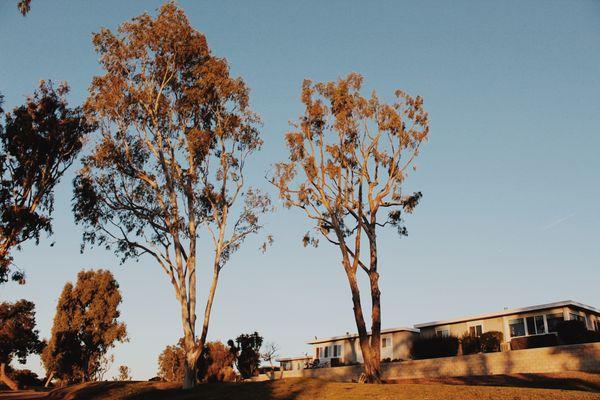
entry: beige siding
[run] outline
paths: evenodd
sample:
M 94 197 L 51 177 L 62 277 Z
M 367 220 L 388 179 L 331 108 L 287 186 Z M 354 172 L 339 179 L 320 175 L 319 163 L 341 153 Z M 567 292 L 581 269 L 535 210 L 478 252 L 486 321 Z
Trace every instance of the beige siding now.
M 421 328 L 421 335 L 424 337 L 434 336 L 438 330 L 448 330 L 452 336 L 461 337 L 468 332 L 471 325 L 481 324 L 483 332 L 495 331 L 499 331 L 503 333 L 504 341 L 507 342 L 511 341 L 509 326 L 509 321 L 514 319 L 523 318 L 534 316 L 554 314 L 562 314 L 565 320 L 569 320 L 572 313 L 586 317 L 588 329 L 594 329 L 593 321 L 600 319 L 600 316 L 587 311 L 583 311 L 572 307 L 558 307 L 552 308 L 508 315 L 501 317 L 495 317 L 465 322 L 460 322 L 449 324 L 443 324 Z
M 413 340 L 419 335 L 412 332 L 402 331 L 400 332 L 394 332 L 392 336 L 393 355 L 392 360 L 406 360 L 410 359 Z
M 344 339 L 313 344 L 313 356 L 317 359 L 316 348 L 322 348 L 319 358 L 321 363 L 328 362 L 333 358 L 333 345 L 342 345 L 342 351 L 340 360 L 345 363 L 351 363 L 355 362 L 362 363 L 363 359 L 358 337 L 354 338 Z M 398 331 L 396 332 L 382 333 L 382 338 L 390 338 L 390 347 L 381 349 L 381 358 L 400 359 L 404 360 L 410 358 L 410 351 L 413 338 L 418 334 L 413 332 L 405 331 Z M 324 357 L 324 347 L 330 347 L 328 357 Z

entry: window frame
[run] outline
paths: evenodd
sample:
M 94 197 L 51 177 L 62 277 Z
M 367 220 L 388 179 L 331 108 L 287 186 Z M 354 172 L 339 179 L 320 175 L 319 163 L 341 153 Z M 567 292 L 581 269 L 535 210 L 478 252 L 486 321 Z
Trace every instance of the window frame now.
M 446 337 L 450 337 L 450 329 L 448 328 L 446 329 L 436 329 L 435 332 L 436 337 L 440 337 L 444 338 Z
M 511 339 L 514 338 L 529 336 L 527 334 L 527 326 L 525 317 L 519 317 L 517 318 L 513 318 L 508 320 L 509 335 Z M 521 335 L 518 334 L 514 336 L 511 328 L 511 325 L 517 325 L 512 323 L 514 321 L 519 321 L 519 319 L 523 327 L 522 332 L 524 333 Z
M 392 342 L 391 337 L 386 336 L 381 338 L 381 348 L 384 349 L 384 348 L 386 349 L 392 347 Z
M 340 344 L 335 344 L 331 347 L 333 347 L 332 356 L 332 358 L 340 358 L 342 353 L 342 345 Z

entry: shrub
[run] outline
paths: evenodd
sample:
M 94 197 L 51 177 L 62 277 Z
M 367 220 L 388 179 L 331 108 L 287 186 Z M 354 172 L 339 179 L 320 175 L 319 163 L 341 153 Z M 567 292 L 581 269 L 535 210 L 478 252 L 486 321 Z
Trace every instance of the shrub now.
M 490 331 L 482 334 L 480 338 L 481 347 L 481 351 L 485 353 L 498 352 L 501 350 L 501 344 L 503 340 L 503 336 L 502 332 L 496 331 Z
M 207 342 L 201 357 L 198 362 L 198 376 L 200 380 L 211 383 L 218 382 L 229 382 L 237 380 L 237 375 L 233 369 L 233 365 L 235 360 L 235 354 L 227 347 L 222 342 Z
M 557 330 L 558 338 L 561 344 L 574 344 L 594 342 L 600 341 L 600 333 L 588 330 L 584 322 L 584 321 L 573 320 L 561 321 L 557 326 Z
M 158 363 L 159 367 L 158 376 L 161 380 L 171 382 L 182 382 L 184 377 L 184 358 L 185 356 L 183 347 L 183 339 L 180 339 L 177 345 L 167 346 L 159 356 Z
M 558 345 L 558 340 L 556 335 L 552 334 L 546 334 L 544 335 L 539 335 L 513 338 L 510 343 L 511 349 L 516 350 L 534 348 L 545 347 L 549 347 Z
M 246 379 L 257 375 L 261 357 L 260 350 L 263 342 L 263 338 L 257 331 L 250 334 L 242 334 L 237 337 L 235 341 L 229 339 L 228 344 L 231 350 L 236 357 L 236 366 L 242 378 Z
M 481 352 L 481 342 L 479 337 L 470 335 L 466 334 L 468 335 L 463 336 L 461 340 L 462 346 L 462 354 L 466 355 L 471 354 L 475 354 Z
M 24 387 L 26 388 L 38 386 L 43 386 L 43 381 L 39 378 L 37 374 L 28 369 L 23 369 L 19 370 L 14 370 L 11 375 L 13 380 L 17 381 L 20 387 Z
M 454 356 L 458 354 L 459 339 L 453 336 L 443 337 L 436 337 L 418 337 L 413 343 L 411 354 L 413 359 L 422 359 L 444 357 Z

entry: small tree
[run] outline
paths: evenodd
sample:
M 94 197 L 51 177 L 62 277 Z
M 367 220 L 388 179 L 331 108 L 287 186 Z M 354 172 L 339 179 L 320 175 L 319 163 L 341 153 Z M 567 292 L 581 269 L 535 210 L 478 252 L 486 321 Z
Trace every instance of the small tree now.
M 102 372 L 102 360 L 110 348 L 114 347 L 116 342 L 123 342 L 127 340 L 126 325 L 118 320 L 120 314 L 118 307 L 122 300 L 118 284 L 111 273 L 105 270 L 80 271 L 75 287 L 69 281 L 65 286 L 59 299 L 52 329 L 52 335 L 48 345 L 42 355 L 42 359 L 48 375 L 53 375 L 64 381 L 71 382 L 83 382 L 99 379 L 98 372 Z
M 236 358 L 236 366 L 242 378 L 246 379 L 257 375 L 261 356 L 260 350 L 264 339 L 257 332 L 249 334 L 242 334 L 237 337 L 235 343 L 231 339 L 227 342 Z
M 122 365 L 120 366 L 119 367 L 119 376 L 112 379 L 115 381 L 132 381 L 131 372 L 128 366 Z
M 268 362 L 271 368 L 271 372 L 273 373 L 274 371 L 273 361 L 278 357 L 278 348 L 276 344 L 272 342 L 270 342 L 265 345 L 263 350 L 261 353 L 261 359 L 266 362 Z
M 105 28 L 93 38 L 105 74 L 93 78 L 86 106 L 90 116 L 102 129 L 90 156 L 83 159 L 83 166 L 75 181 L 75 220 L 85 226 L 84 243 L 112 248 L 123 260 L 149 255 L 162 268 L 174 289 L 179 304 L 183 331 L 185 359 L 184 389 L 196 384 L 196 365 L 206 340 L 215 293 L 222 268 L 247 237 L 261 230 L 259 215 L 271 209 L 269 197 L 245 186 L 245 169 L 247 158 L 262 145 L 257 126 L 260 120 L 249 108 L 249 91 L 242 79 L 230 77 L 228 62 L 211 54 L 204 36 L 191 27 L 183 11 L 170 2 L 160 8 L 157 18 L 144 14 L 121 26 L 117 35 Z M 212 277 L 204 309 L 201 333 L 196 332 L 197 275 L 197 247 L 199 232 L 205 228 L 213 250 L 211 263 Z
M 40 353 L 44 344 L 39 339 L 38 332 L 35 328 L 35 304 L 26 300 L 20 300 L 14 303 L 4 302 L 0 303 L 0 380 L 13 390 L 19 389 L 17 383 L 10 378 L 7 374 L 7 367 L 13 359 L 17 359 L 20 363 L 24 364 L 28 355 Z
M 7 281 L 10 276 L 14 281 L 24 282 L 24 274 L 19 271 L 11 271 L 10 267 L 12 262 L 11 250 L 15 248 L 19 249 L 22 243 L 32 239 L 38 244 L 42 232 L 52 234 L 51 216 L 54 208 L 53 189 L 73 162 L 81 149 L 83 138 L 94 128 L 84 120 L 81 108 L 69 108 L 65 97 L 69 90 L 67 84 L 62 84 L 55 90 L 51 82 L 42 82 L 33 96 L 29 97 L 24 105 L 17 107 L 10 113 L 2 113 L 2 99 L 0 95 L 0 116 L 3 116 L 4 124 L 0 123 L 0 284 Z
M 277 163 L 272 183 L 277 186 L 285 207 L 294 207 L 304 211 L 318 233 L 329 242 L 339 248 L 343 266 L 352 296 L 354 315 L 364 362 L 364 381 L 380 382 L 381 304 L 380 300 L 378 254 L 378 232 L 384 227 L 393 225 L 401 236 L 407 234 L 401 212 L 412 212 L 421 197 L 421 193 L 406 194 L 403 190 L 403 182 L 417 155 L 421 144 L 428 136 L 428 116 L 423 107 L 423 99 L 418 96 L 414 98 L 399 90 L 395 91 L 396 101 L 391 104 L 383 103 L 374 93 L 368 98 L 361 96 L 362 75 L 352 74 L 335 82 L 314 84 L 306 79 L 302 87 L 302 101 L 305 106 L 305 113 L 285 137 L 289 152 L 289 162 Z M 361 300 L 357 271 L 363 271 L 369 280 L 371 304 L 371 335 L 368 334 Z M 303 240 L 305 244 L 318 244 L 318 240 L 307 234 Z M 369 246 L 364 252 L 363 242 Z
M 96 371 L 93 379 L 96 381 L 104 381 L 104 377 L 105 375 L 111 367 L 115 360 L 114 355 L 105 354 L 100 357 Z
M 183 380 L 184 370 L 184 365 L 185 353 L 180 341 L 177 345 L 167 346 L 159 356 L 158 362 L 159 366 L 158 376 L 162 379 L 169 382 L 180 382 Z

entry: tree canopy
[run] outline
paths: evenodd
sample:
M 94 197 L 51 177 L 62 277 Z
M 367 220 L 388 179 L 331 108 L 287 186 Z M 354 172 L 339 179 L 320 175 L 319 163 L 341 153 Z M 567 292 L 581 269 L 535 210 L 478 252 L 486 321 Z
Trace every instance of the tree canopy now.
M 53 189 L 66 171 L 70 167 L 81 150 L 84 138 L 94 127 L 86 122 L 80 108 L 69 108 L 66 98 L 69 89 L 66 84 L 61 84 L 55 89 L 52 83 L 42 81 L 38 89 L 24 104 L 7 113 L 2 112 L 0 96 L 0 114 L 4 120 L 0 127 L 0 283 L 5 282 L 10 278 L 23 282 L 24 276 L 22 271 L 15 271 L 11 274 L 11 250 L 32 238 L 38 244 L 42 232 L 52 234 L 52 221 L 51 217 L 54 207 Z
M 6 302 L 0 303 L 0 379 L 4 382 L 12 389 L 16 389 L 16 383 L 6 376 L 6 366 L 14 359 L 24 364 L 28 355 L 40 353 L 43 349 L 44 343 L 39 340 L 38 332 L 35 328 L 36 323 L 35 318 L 35 304 L 26 300 L 20 300 L 14 303 Z
M 230 340 L 228 344 L 235 355 L 237 368 L 241 376 L 245 379 L 257 375 L 259 366 L 260 366 L 261 354 L 260 350 L 263 342 L 263 338 L 257 331 L 249 334 L 240 334 L 235 341 Z
M 270 210 L 270 200 L 266 195 L 245 185 L 245 168 L 248 156 L 260 148 L 259 119 L 249 108 L 249 90 L 242 79 L 231 77 L 227 61 L 212 54 L 203 35 L 191 27 L 182 10 L 169 1 L 161 7 L 156 18 L 144 13 L 121 25 L 117 34 L 105 28 L 92 38 L 104 72 L 93 79 L 85 107 L 90 118 L 100 126 L 100 135 L 94 141 L 92 152 L 82 160 L 83 167 L 75 178 L 75 220 L 85 227 L 84 244 L 109 247 L 124 260 L 145 255 L 152 257 L 166 274 L 174 289 L 180 308 L 183 329 L 186 370 L 185 387 L 193 387 L 196 374 L 193 370 L 204 345 L 220 271 L 246 238 L 262 229 L 260 214 Z M 206 302 L 201 334 L 196 334 L 197 272 L 197 242 L 201 231 L 206 234 L 206 248 L 212 245 L 212 279 Z
M 118 284 L 111 273 L 106 270 L 81 271 L 78 275 L 76 285 L 69 282 L 65 285 L 58 302 L 50 341 L 42 355 L 43 362 L 48 374 L 53 373 L 57 378 L 69 382 L 83 382 L 95 379 L 97 374 L 101 369 L 102 357 L 118 342 L 123 342 L 127 340 L 126 324 L 119 321 L 120 313 L 118 307 L 122 300 Z
M 389 105 L 380 99 L 374 91 L 368 98 L 361 94 L 363 77 L 355 72 L 335 82 L 317 83 L 307 80 L 303 81 L 301 99 L 305 107 L 304 113 L 285 136 L 290 161 L 276 164 L 272 182 L 278 189 L 285 206 L 301 209 L 314 225 L 317 234 L 340 249 L 342 263 L 352 294 L 353 308 L 364 360 L 366 381 L 379 382 L 381 312 L 380 305 L 377 235 L 379 228 L 394 226 L 400 235 L 406 235 L 407 231 L 403 221 L 403 213 L 411 213 L 421 198 L 421 192 L 407 193 L 402 186 L 410 169 L 416 169 L 414 161 L 429 133 L 428 118 L 421 96 L 413 97 L 400 90 L 395 91 L 395 101 Z M 357 274 L 358 270 L 366 272 L 370 285 L 372 332 L 369 339 L 361 303 Z M 304 244 L 318 245 L 319 239 L 308 233 L 303 238 Z M 368 245 L 364 252 L 363 242 Z

